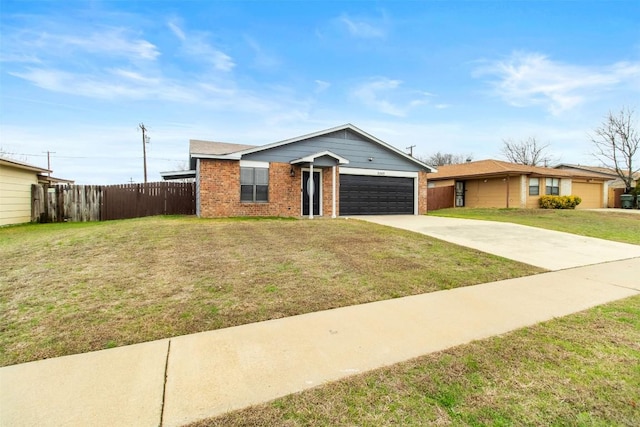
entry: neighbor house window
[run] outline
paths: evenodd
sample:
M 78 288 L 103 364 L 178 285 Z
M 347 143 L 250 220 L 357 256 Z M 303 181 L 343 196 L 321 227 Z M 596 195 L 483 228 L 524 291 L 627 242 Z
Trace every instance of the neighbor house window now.
M 559 195 L 559 179 L 557 178 L 546 178 L 546 190 L 545 194 L 548 195 Z
M 243 202 L 268 202 L 268 192 L 269 168 L 240 167 L 241 200 Z
M 532 196 L 538 196 L 539 194 L 539 178 L 530 178 L 529 181 L 529 195 Z

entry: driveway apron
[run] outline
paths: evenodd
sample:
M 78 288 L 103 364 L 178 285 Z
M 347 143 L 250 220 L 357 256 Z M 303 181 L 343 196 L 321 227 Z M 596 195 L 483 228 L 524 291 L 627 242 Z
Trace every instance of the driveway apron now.
M 395 216 L 358 216 L 353 218 L 424 234 L 435 238 L 553 271 L 601 263 L 640 257 L 640 245 L 628 244 L 515 224 L 490 221 L 408 215 L 397 215 Z

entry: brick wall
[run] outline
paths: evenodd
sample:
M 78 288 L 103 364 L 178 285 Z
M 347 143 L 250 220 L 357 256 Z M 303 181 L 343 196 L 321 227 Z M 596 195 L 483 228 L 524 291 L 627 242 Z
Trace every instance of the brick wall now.
M 322 178 L 322 186 L 323 190 L 322 194 L 323 198 L 322 202 L 323 208 L 323 213 L 322 211 L 324 217 L 331 217 L 333 213 L 332 210 L 332 188 L 333 190 L 332 181 L 332 168 L 323 169 Z M 336 166 L 336 193 L 338 193 L 339 185 L 339 171 Z M 339 198 L 338 194 L 336 194 L 336 209 L 339 213 L 339 202 L 338 204 Z
M 295 177 L 290 176 L 291 164 L 270 162 L 269 171 L 269 202 L 263 203 L 250 203 L 240 202 L 240 165 L 239 161 L 208 159 L 200 159 L 200 216 L 206 217 L 259 216 L 301 216 L 301 168 L 294 165 Z M 323 217 L 332 217 L 333 190 L 332 179 L 332 168 L 323 168 L 322 173 L 322 193 Z M 427 210 L 427 173 L 420 171 L 418 182 L 418 214 L 425 214 Z M 336 168 L 336 213 L 339 213 L 339 168 Z
M 294 166 L 295 177 L 290 176 L 291 165 L 284 163 L 270 163 L 269 170 L 269 202 L 253 203 L 240 202 L 240 165 L 238 161 L 207 159 L 200 159 L 200 198 L 201 208 L 200 213 L 202 217 L 257 216 L 300 216 L 300 168 Z
M 428 175 L 425 171 L 420 171 L 418 175 L 418 198 L 419 196 L 418 205 L 418 214 L 422 215 L 427 213 L 427 195 L 428 191 L 427 180 Z

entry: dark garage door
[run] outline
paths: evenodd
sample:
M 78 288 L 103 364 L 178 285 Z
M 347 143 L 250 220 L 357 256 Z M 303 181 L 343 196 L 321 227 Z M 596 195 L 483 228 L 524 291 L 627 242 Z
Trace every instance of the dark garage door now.
M 376 176 L 340 175 L 339 207 L 340 215 L 365 215 L 370 214 L 374 215 L 387 214 L 414 214 L 414 178 Z

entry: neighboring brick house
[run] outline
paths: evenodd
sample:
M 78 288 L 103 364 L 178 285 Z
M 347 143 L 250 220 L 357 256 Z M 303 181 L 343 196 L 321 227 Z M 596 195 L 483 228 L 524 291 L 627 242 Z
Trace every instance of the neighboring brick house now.
M 543 195 L 573 195 L 581 197 L 582 201 L 578 208 L 600 208 L 607 207 L 607 178 L 600 174 L 587 171 L 567 170 L 530 166 L 495 160 L 484 160 L 440 167 L 437 172 L 429 175 L 429 187 L 438 187 L 453 186 L 451 207 L 523 208 L 538 208 L 538 198 Z
M 426 214 L 427 174 L 436 170 L 407 154 L 350 124 L 341 126 L 262 146 L 255 146 L 190 140 L 190 171 L 162 172 L 163 180 L 195 178 L 197 191 L 197 214 L 202 217 L 251 216 L 320 216 L 329 217 L 372 214 Z

